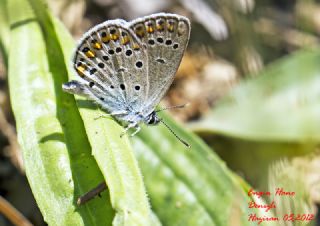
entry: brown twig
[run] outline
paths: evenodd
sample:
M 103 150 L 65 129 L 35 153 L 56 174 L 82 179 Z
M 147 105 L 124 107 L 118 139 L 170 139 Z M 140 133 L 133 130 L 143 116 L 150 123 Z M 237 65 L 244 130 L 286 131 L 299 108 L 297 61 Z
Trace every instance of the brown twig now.
M 33 226 L 33 224 L 28 221 L 24 216 L 7 201 L 1 196 L 0 197 L 0 213 L 1 213 L 15 225 L 20 226 Z
M 77 203 L 78 206 L 85 204 L 87 202 L 92 199 L 96 196 L 98 195 L 107 188 L 107 186 L 105 182 L 100 183 L 97 187 L 96 187 L 91 190 L 78 198 Z

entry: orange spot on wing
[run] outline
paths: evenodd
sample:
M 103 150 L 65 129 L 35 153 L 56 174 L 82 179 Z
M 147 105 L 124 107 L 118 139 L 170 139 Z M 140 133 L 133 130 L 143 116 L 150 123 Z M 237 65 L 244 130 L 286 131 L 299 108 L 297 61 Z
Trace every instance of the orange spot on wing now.
M 127 36 L 123 36 L 123 38 L 121 40 L 121 44 L 124 45 L 128 44 L 130 42 L 130 38 Z
M 145 33 L 143 30 L 137 30 L 136 32 L 137 36 L 141 38 L 144 37 Z
M 86 72 L 86 66 L 84 65 L 79 65 L 81 66 L 77 66 L 76 69 L 80 77 L 83 77 L 84 75 L 85 70 Z
M 102 37 L 101 39 L 103 43 L 109 43 L 110 39 L 110 36 L 104 36 L 106 37 Z
M 170 24 L 167 26 L 167 30 L 170 32 L 173 32 L 174 30 L 174 26 Z
M 93 45 L 94 48 L 100 50 L 102 47 L 100 43 L 99 42 L 95 42 Z
M 118 40 L 119 38 L 120 37 L 116 34 L 111 34 L 111 39 L 114 41 Z
M 85 55 L 89 58 L 94 58 L 95 57 L 95 53 L 92 51 L 90 50 L 85 53 Z
M 139 45 L 135 43 L 133 46 L 134 51 L 135 50 L 139 50 L 140 48 L 140 46 Z
M 153 33 L 154 32 L 154 28 L 151 26 L 147 26 L 146 31 L 149 33 Z
M 158 31 L 163 31 L 164 30 L 164 26 L 159 24 L 156 26 L 156 27 Z

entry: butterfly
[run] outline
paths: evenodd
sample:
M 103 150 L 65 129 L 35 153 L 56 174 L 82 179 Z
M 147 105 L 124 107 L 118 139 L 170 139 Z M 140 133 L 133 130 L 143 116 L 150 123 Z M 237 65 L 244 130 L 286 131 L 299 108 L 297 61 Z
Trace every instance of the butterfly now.
M 190 146 L 175 134 L 170 128 L 157 114 L 156 107 L 173 82 L 175 74 L 179 66 L 190 37 L 190 23 L 188 18 L 176 14 L 162 13 L 157 13 L 128 22 L 122 19 L 110 20 L 97 25 L 84 34 L 75 51 L 73 62 L 74 69 L 80 78 L 63 84 L 62 88 L 66 92 L 73 94 L 84 96 L 97 103 L 107 112 L 117 120 L 126 126 L 123 134 L 131 128 L 135 129 L 132 136 L 140 131 L 140 124 L 144 123 L 148 125 L 156 125 L 161 122 L 183 143 L 187 146 Z

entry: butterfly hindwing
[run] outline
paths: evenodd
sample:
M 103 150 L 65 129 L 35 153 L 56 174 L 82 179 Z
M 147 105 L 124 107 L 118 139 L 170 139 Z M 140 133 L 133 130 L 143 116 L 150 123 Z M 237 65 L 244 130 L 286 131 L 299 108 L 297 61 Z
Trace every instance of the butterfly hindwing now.
M 110 113 L 124 110 L 131 111 L 136 110 L 131 108 L 139 108 L 143 103 L 143 98 L 146 94 L 146 89 L 147 85 L 142 83 L 142 78 L 145 78 L 148 72 L 148 67 L 147 52 L 146 48 L 130 29 L 125 21 L 121 20 L 111 20 L 96 26 L 90 30 L 84 35 L 77 48 L 75 53 L 73 62 L 75 70 L 80 77 L 84 87 L 88 89 L 86 92 L 92 93 L 89 98 L 93 99 L 97 102 Z
M 154 108 L 160 101 L 173 81 L 176 72 L 180 63 L 188 42 L 190 34 L 190 21 L 185 17 L 174 14 L 160 13 L 156 14 L 134 20 L 130 23 L 130 27 L 141 41 L 141 42 L 146 44 L 148 55 L 148 80 L 147 95 L 145 99 L 146 103 L 144 106 L 144 111 L 148 113 L 154 110 Z

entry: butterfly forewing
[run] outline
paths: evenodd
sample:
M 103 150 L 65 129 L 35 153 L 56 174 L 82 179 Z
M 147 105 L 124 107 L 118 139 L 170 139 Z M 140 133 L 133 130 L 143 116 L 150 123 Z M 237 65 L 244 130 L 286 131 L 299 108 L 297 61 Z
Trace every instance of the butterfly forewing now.
M 190 21 L 185 17 L 173 14 L 159 13 L 135 20 L 130 23 L 130 27 L 141 41 L 146 45 L 148 53 L 148 80 L 147 94 L 145 97 L 146 105 L 143 106 L 143 111 L 148 114 L 155 109 L 153 108 L 158 104 L 173 81 L 176 72 L 178 68 L 189 39 L 190 33 Z
M 85 34 L 79 44 L 74 57 L 74 67 L 78 75 L 81 77 L 84 84 L 92 94 L 94 100 L 100 104 L 110 113 L 117 111 L 134 111 L 138 108 L 143 105 L 143 99 L 147 94 L 147 86 L 144 82 L 148 72 L 147 49 L 128 26 L 128 23 L 122 20 L 111 20 L 96 26 Z

